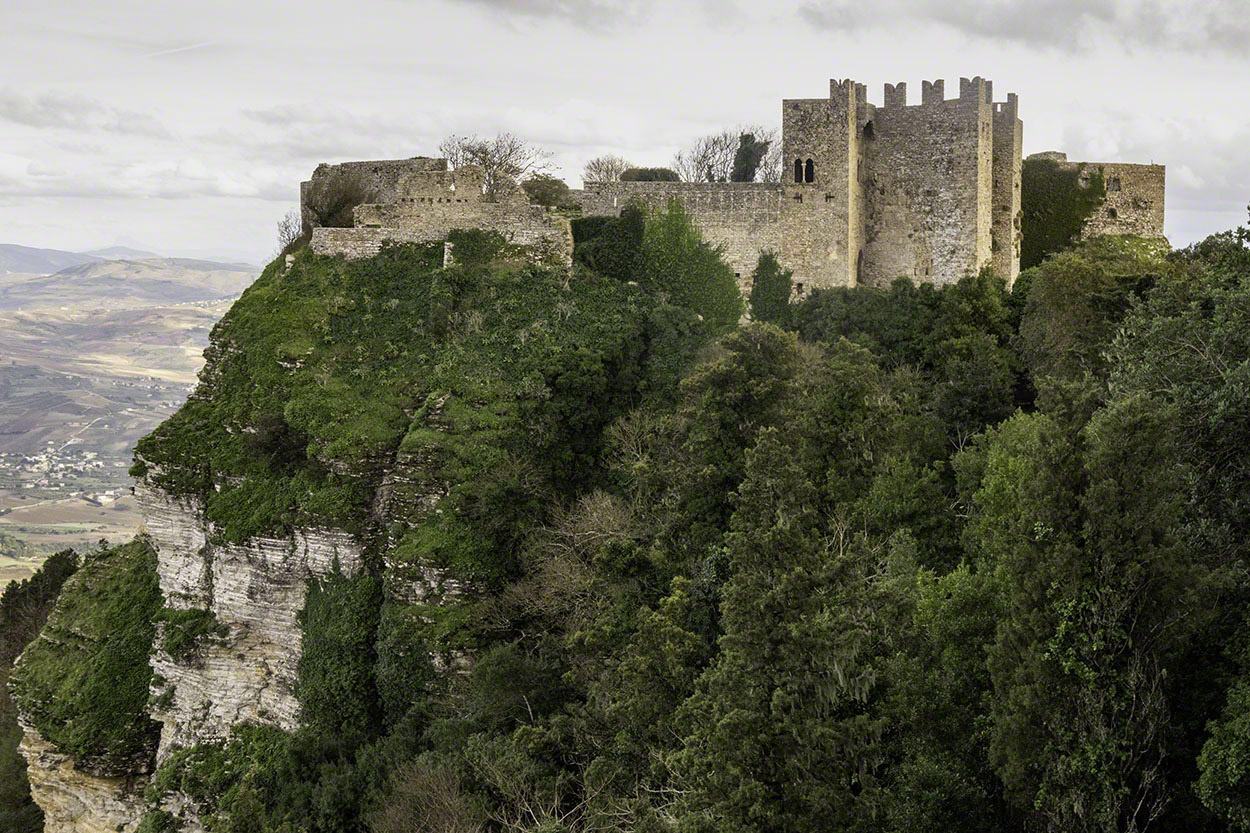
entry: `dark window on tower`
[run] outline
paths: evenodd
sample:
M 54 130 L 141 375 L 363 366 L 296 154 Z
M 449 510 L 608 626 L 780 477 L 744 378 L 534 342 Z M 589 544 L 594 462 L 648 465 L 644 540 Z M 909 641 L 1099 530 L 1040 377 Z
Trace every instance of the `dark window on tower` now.
M 856 283 L 858 284 L 862 282 L 863 278 L 863 251 L 860 250 L 857 257 L 856 270 Z
M 794 181 L 800 184 L 803 180 L 803 164 L 802 160 L 796 158 L 794 165 Z
M 810 183 L 814 182 L 814 164 L 813 160 L 809 158 L 806 161 L 804 169 L 804 180 L 806 183 Z
M 872 120 L 869 120 L 865 125 L 864 130 L 864 134 L 865 138 L 870 139 L 875 139 L 875 133 L 874 126 Z

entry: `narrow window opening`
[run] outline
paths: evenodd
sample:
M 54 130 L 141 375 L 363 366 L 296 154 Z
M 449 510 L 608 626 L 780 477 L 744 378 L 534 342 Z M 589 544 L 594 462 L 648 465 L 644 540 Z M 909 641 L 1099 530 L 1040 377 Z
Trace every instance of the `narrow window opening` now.
M 802 295 L 804 291 L 804 284 L 800 282 L 795 285 L 797 295 Z
M 1109 216 L 1113 219 L 1118 218 L 1118 211 L 1114 208 L 1109 208 L 1108 211 Z
M 800 183 L 803 181 L 803 164 L 802 160 L 796 158 L 794 165 L 794 183 Z
M 809 157 L 806 161 L 804 168 L 804 181 L 807 183 L 814 183 L 814 161 Z
M 856 270 L 856 280 L 857 284 L 863 281 L 863 251 L 860 250 L 857 257 Z
M 864 136 L 868 139 L 875 139 L 875 131 L 873 121 L 869 120 L 865 125 L 864 130 Z

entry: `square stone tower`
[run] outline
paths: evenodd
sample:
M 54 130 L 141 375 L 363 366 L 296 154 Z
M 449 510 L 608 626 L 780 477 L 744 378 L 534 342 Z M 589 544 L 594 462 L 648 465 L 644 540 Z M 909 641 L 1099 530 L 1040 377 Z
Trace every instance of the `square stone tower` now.
M 782 101 L 783 168 L 780 213 L 781 260 L 807 288 L 864 284 L 882 286 L 901 276 L 918 282 L 949 283 L 991 264 L 1009 282 L 1018 273 L 1021 127 L 1015 94 L 996 106 L 989 80 L 961 78 L 958 98 L 946 99 L 944 81 L 924 82 L 920 104 L 908 106 L 906 84 L 886 84 L 883 106 L 868 104 L 865 87 L 851 80 L 831 80 L 829 99 L 791 99 Z
M 831 80 L 828 99 L 791 99 L 782 101 L 782 198 L 780 210 L 781 262 L 794 271 L 796 281 L 805 282 L 805 288 L 855 285 L 863 266 L 864 234 L 861 112 L 867 109 L 865 87 L 850 80 Z

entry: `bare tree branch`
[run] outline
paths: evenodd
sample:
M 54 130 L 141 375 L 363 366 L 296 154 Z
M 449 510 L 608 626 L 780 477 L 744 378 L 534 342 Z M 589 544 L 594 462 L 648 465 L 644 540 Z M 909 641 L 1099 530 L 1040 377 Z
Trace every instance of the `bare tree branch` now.
M 527 142 L 511 133 L 502 132 L 492 139 L 483 139 L 476 136 L 462 136 L 453 134 L 440 143 L 439 150 L 447 159 L 453 170 L 472 164 L 481 167 L 484 175 L 484 194 L 488 200 L 496 200 L 507 185 L 552 170 L 551 153 Z
M 634 165 L 622 157 L 612 154 L 605 154 L 590 160 L 585 165 L 582 177 L 584 182 L 617 181 L 622 173 Z

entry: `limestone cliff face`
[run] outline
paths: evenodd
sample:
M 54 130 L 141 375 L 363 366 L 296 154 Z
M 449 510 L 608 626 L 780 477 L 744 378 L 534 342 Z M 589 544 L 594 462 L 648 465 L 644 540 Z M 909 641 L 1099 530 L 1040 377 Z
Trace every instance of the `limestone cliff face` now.
M 28 762 L 27 770 L 33 799 L 45 813 L 45 833 L 129 833 L 136 828 L 142 815 L 143 791 L 147 783 L 147 776 L 107 777 L 94 776 L 75 767 L 73 759 L 60 753 L 31 726 L 23 723 L 23 736 L 19 749 Z
M 20 751 L 26 756 L 33 797 L 45 813 L 45 833 L 128 833 L 136 828 L 144 812 L 143 793 L 152 771 L 177 747 L 226 737 L 232 725 L 247 722 L 292 729 L 298 726 L 298 704 L 293 691 L 301 646 L 299 619 L 309 578 L 327 575 L 336 567 L 349 576 L 362 568 L 361 548 L 348 534 L 328 529 L 298 530 L 286 538 L 255 538 L 242 545 L 214 543 L 200 506 L 194 500 L 176 499 L 141 483 L 136 488 L 152 545 L 156 549 L 159 585 L 167 608 L 209 610 L 226 633 L 203 641 L 188 656 L 176 658 L 163 651 L 159 626 L 150 661 L 154 671 L 149 716 L 162 725 L 154 759 L 127 763 L 128 774 L 110 778 L 60 752 L 27 723 Z M 183 818 L 184 830 L 197 830 L 196 814 L 178 806 L 166 806 Z
M 287 538 L 255 538 L 242 545 L 212 543 L 201 509 L 194 501 L 173 498 L 142 484 L 135 489 L 157 554 L 160 586 L 168 607 L 179 609 L 197 608 L 210 611 L 227 632 L 227 636 L 205 640 L 189 658 L 176 659 L 161 650 L 159 637 L 152 657 L 154 706 L 152 717 L 163 724 L 157 758 L 158 766 L 173 747 L 224 738 L 233 724 L 251 722 L 292 730 L 298 726 L 298 705 L 293 691 L 302 637 L 297 621 L 309 579 L 327 575 L 336 567 L 349 576 L 363 567 L 360 546 L 346 533 L 323 529 L 298 530 Z

